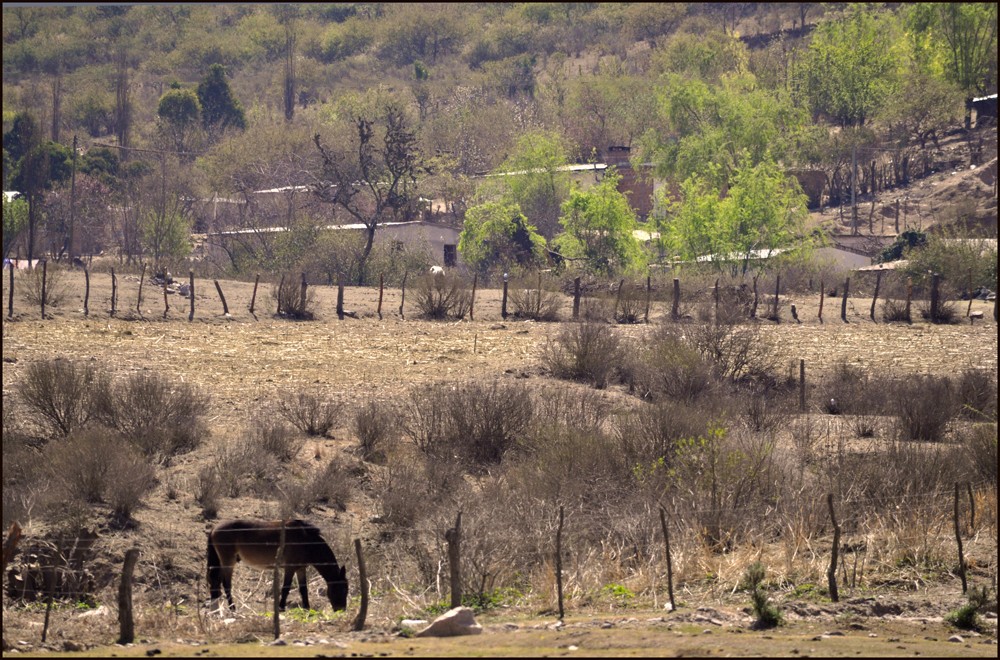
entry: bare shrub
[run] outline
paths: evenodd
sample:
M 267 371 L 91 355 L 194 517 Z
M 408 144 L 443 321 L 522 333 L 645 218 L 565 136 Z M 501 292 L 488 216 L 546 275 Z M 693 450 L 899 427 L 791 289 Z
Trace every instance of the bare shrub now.
M 911 322 L 911 316 L 907 312 L 905 301 L 893 298 L 884 298 L 882 305 L 882 320 L 885 322 Z
M 372 483 L 376 497 L 376 507 L 380 522 L 394 527 L 411 527 L 427 515 L 430 498 L 430 488 L 421 461 L 410 461 L 392 462 L 372 474 Z
M 956 324 L 962 322 L 963 318 L 955 300 L 938 300 L 938 305 L 936 310 L 931 309 L 931 304 L 929 300 L 923 301 L 919 303 L 918 307 L 921 317 L 936 324 Z
M 968 368 L 959 375 L 956 389 L 961 416 L 978 421 L 995 421 L 997 414 L 997 404 L 998 396 L 997 379 L 993 372 L 983 369 Z
M 360 453 L 365 461 L 380 463 L 384 462 L 389 452 L 399 437 L 400 433 L 398 414 L 390 405 L 376 401 L 369 401 L 357 410 L 352 420 L 352 430 L 358 441 Z
M 257 445 L 265 452 L 284 464 L 290 461 L 301 451 L 304 441 L 293 429 L 280 420 L 276 420 L 264 413 L 254 413 L 248 423 L 248 441 Z
M 621 286 L 621 290 L 616 299 L 615 321 L 624 324 L 633 324 L 643 322 L 645 318 L 646 306 L 646 294 L 644 285 L 625 281 Z
M 204 416 L 208 409 L 209 397 L 190 383 L 173 383 L 160 374 L 139 372 L 100 388 L 95 393 L 95 416 L 101 422 L 135 444 L 144 454 L 163 462 L 169 461 L 171 457 L 191 451 L 199 445 L 208 431 Z
M 939 442 L 956 414 L 955 393 L 949 378 L 921 375 L 914 375 L 896 381 L 893 391 L 893 408 L 896 413 L 896 428 L 902 439 Z
M 274 456 L 266 452 L 260 445 L 245 438 L 227 442 L 215 458 L 213 465 L 219 480 L 221 493 L 235 498 L 247 491 L 269 493 L 280 472 L 280 463 Z
M 18 384 L 18 395 L 30 410 L 38 415 L 42 423 L 54 434 L 64 436 L 81 427 L 90 419 L 93 411 L 93 386 L 100 377 L 90 365 L 78 365 L 66 360 L 58 359 L 30 363 Z
M 338 454 L 332 457 L 321 470 L 316 473 L 312 480 L 311 494 L 314 502 L 330 505 L 342 511 L 346 510 L 346 506 L 353 496 L 353 485 L 364 473 L 363 468 L 354 464 Z
M 599 392 L 581 385 L 559 382 L 535 387 L 533 391 L 536 425 L 561 425 L 589 431 L 600 430 L 611 417 L 614 405 L 603 392 Z
M 598 389 L 604 389 L 620 367 L 624 357 L 620 340 L 614 332 L 612 327 L 603 322 L 586 321 L 579 323 L 573 323 L 561 330 L 554 341 L 547 341 L 544 350 L 543 359 L 548 367 L 556 377 L 592 383 Z
M 302 432 L 310 436 L 326 436 L 337 424 L 344 408 L 342 402 L 325 398 L 318 393 L 305 390 L 300 390 L 294 393 L 284 392 L 280 394 L 276 403 L 276 409 L 278 414 Z
M 307 286 L 305 298 L 303 298 L 302 283 L 302 275 L 289 272 L 283 275 L 278 283 L 274 284 L 271 290 L 271 299 L 276 302 L 279 316 L 299 320 L 310 320 L 314 318 L 315 294 L 314 289 Z
M 437 320 L 449 318 L 462 319 L 469 312 L 471 293 L 466 282 L 459 275 L 450 274 L 442 275 L 426 275 L 417 279 L 415 286 L 415 304 L 425 318 Z
M 959 440 L 967 456 L 971 471 L 979 478 L 994 486 L 997 484 L 998 466 L 998 450 L 997 423 L 990 424 L 976 424 L 969 429 L 962 431 Z
M 44 454 L 44 459 L 52 486 L 62 498 L 73 499 L 77 498 L 93 503 L 107 502 L 113 507 L 115 515 L 127 520 L 134 508 L 156 483 L 153 467 L 127 440 L 106 429 L 96 427 L 78 431 L 60 440 L 47 444 Z
M 444 384 L 411 391 L 408 409 L 407 433 L 422 451 L 436 457 L 455 457 L 468 469 L 478 472 L 492 465 L 499 464 L 508 452 L 520 448 L 534 417 L 533 403 L 527 387 L 520 383 L 506 383 L 494 381 L 488 385 L 474 382 L 462 384 Z
M 756 384 L 747 388 L 738 395 L 741 412 L 741 420 L 746 428 L 751 432 L 772 435 L 789 420 L 793 406 L 787 395 L 777 388 Z
M 213 465 L 205 466 L 199 471 L 196 482 L 194 496 L 196 501 L 202 508 L 203 516 L 207 519 L 214 519 L 218 514 L 224 489 L 217 467 Z
M 706 402 L 699 404 L 686 403 L 682 400 L 667 398 L 654 403 L 641 405 L 629 413 L 617 416 L 614 426 L 618 452 L 631 464 L 647 465 L 662 458 L 668 467 L 676 450 L 676 442 L 682 439 L 696 437 L 705 433 L 711 420 L 722 418 L 726 412 L 712 404 L 718 402 Z
M 845 414 L 856 436 L 866 438 L 875 436 L 882 422 L 882 418 L 887 409 L 887 394 L 890 385 L 885 379 L 872 376 L 865 369 L 841 362 L 825 377 L 820 388 L 820 394 L 824 409 L 831 414 Z
M 693 401 L 710 390 L 714 382 L 712 364 L 701 354 L 684 333 L 688 326 L 664 325 L 659 327 L 649 339 L 632 352 L 629 362 L 633 385 L 641 397 L 657 400 L 663 398 L 687 401 Z
M 49 487 L 43 464 L 40 458 L 40 452 L 30 437 L 14 424 L 14 411 L 17 407 L 10 397 L 4 396 L 3 409 L 2 453 L 2 498 L 2 524 L 5 529 L 14 521 L 19 521 L 23 527 L 31 518 L 33 511 L 42 500 L 45 492 Z
M 529 277 L 511 281 L 509 288 L 509 296 L 514 318 L 540 321 L 555 321 L 559 319 L 559 313 L 563 303 L 563 295 L 556 284 L 550 280 L 538 276 L 534 278 Z
M 711 363 L 716 378 L 733 382 L 746 381 L 773 381 L 776 368 L 776 359 L 772 341 L 764 334 L 758 324 L 733 325 L 722 323 L 716 324 L 697 324 L 689 326 L 686 335 L 688 339 L 701 355 Z
M 57 307 L 63 303 L 67 294 L 68 288 L 64 278 L 65 272 L 64 268 L 52 263 L 48 263 L 45 270 L 44 303 L 46 307 Z M 21 271 L 19 287 L 22 292 L 22 298 L 28 303 L 35 306 L 40 306 L 43 301 L 43 269 L 40 265 L 34 268 L 25 271 Z

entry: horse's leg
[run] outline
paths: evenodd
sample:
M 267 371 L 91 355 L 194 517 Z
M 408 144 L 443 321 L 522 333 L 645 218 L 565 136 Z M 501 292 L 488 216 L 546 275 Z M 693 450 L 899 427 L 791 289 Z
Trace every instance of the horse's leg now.
M 232 588 L 232 579 L 234 568 L 234 566 L 222 566 L 220 570 L 223 585 L 229 606 L 231 611 L 235 611 L 236 609 L 233 597 L 231 592 Z
M 284 611 L 286 607 L 287 598 L 290 591 L 292 580 L 294 573 L 293 569 L 289 567 L 286 567 L 284 574 L 279 607 L 280 610 Z
M 310 609 L 308 598 L 308 591 L 306 577 L 306 567 L 301 567 L 296 572 L 301 598 L 302 608 L 307 610 Z

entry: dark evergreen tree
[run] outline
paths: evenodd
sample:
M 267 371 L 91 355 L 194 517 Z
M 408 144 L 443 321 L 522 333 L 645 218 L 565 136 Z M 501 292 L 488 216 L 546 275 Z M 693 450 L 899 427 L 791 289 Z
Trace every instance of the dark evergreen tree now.
M 197 94 L 201 107 L 201 113 L 203 124 L 206 129 L 235 127 L 241 130 L 246 129 L 246 119 L 240 103 L 233 95 L 227 80 L 224 67 L 220 64 L 213 64 L 205 78 L 200 82 L 197 88 Z

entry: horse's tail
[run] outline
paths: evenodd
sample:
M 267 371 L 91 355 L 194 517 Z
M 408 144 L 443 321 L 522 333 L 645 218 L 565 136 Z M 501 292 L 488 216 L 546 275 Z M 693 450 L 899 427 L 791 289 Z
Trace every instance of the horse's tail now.
M 209 583 L 210 597 L 213 601 L 217 599 L 221 596 L 221 561 L 213 542 L 212 535 L 209 533 L 207 547 L 207 579 Z

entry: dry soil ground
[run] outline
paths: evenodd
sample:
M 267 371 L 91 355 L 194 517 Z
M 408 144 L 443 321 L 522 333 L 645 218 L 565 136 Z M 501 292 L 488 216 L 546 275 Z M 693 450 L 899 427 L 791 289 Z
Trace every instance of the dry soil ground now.
M 501 321 L 499 290 L 478 291 L 474 321 L 434 322 L 418 320 L 407 292 L 406 320 L 399 318 L 400 291 L 386 291 L 382 321 L 376 317 L 377 289 L 347 288 L 345 307 L 359 316 L 339 321 L 334 312 L 336 288 L 317 287 L 317 320 L 303 323 L 274 319 L 267 286 L 258 291 L 256 321 L 247 311 L 253 284 L 221 281 L 232 316 L 226 319 L 212 283 L 198 281 L 195 321 L 187 321 L 187 301 L 171 295 L 168 319 L 163 321 L 163 295 L 146 284 L 141 316 L 135 312 L 138 278 L 120 278 L 119 318 L 109 318 L 110 275 L 93 273 L 89 319 L 82 316 L 83 275 L 65 275 L 66 299 L 44 320 L 18 296 L 13 320 L 3 320 L 3 384 L 5 400 L 28 363 L 56 356 L 91 361 L 120 374 L 149 369 L 211 390 L 213 441 L 233 434 L 256 403 L 279 389 L 316 384 L 354 400 L 395 397 L 414 383 L 458 379 L 508 377 L 546 378 L 541 357 L 545 342 L 559 332 L 561 324 Z M 370 614 L 371 631 L 350 634 L 345 617 L 314 623 L 286 622 L 285 646 L 268 646 L 270 621 L 255 613 L 228 624 L 215 620 L 196 624 L 190 614 L 173 623 L 167 613 L 145 613 L 138 624 L 139 643 L 131 647 L 100 647 L 114 638 L 116 625 L 109 611 L 86 618 L 64 608 L 54 613 L 48 646 L 39 645 L 43 611 L 5 607 L 5 639 L 15 647 L 8 654 L 71 652 L 77 648 L 90 655 L 270 655 L 675 655 L 996 656 L 996 615 L 991 616 L 985 636 L 962 634 L 963 641 L 947 641 L 955 632 L 941 618 L 964 602 L 955 579 L 945 584 L 923 584 L 845 598 L 843 603 L 782 602 L 790 624 L 773 632 L 752 632 L 744 594 L 728 598 L 686 593 L 677 612 L 630 610 L 571 612 L 562 628 L 554 629 L 555 616 L 503 611 L 482 618 L 487 630 L 482 636 L 447 640 L 409 639 L 393 634 L 393 620 Z M 868 318 L 868 299 L 855 300 L 845 324 L 839 318 L 839 306 L 827 307 L 824 324 L 816 319 L 818 295 L 807 295 L 796 301 L 802 324 L 762 322 L 788 365 L 805 359 L 810 379 L 844 360 L 873 370 L 951 374 L 969 366 L 997 370 L 997 325 L 992 319 L 994 303 L 974 302 L 973 310 L 984 310 L 984 321 L 945 326 L 872 323 Z M 188 492 L 177 502 L 168 502 L 162 484 L 136 516 L 147 556 L 162 560 L 166 554 L 196 584 L 202 571 L 205 522 Z M 267 515 L 269 508 L 259 501 L 237 500 L 227 501 L 221 516 Z M 197 451 L 174 464 L 174 479 L 192 478 L 204 456 Z M 983 539 L 974 542 L 981 566 L 996 570 L 996 542 Z M 156 589 L 156 565 L 140 561 L 136 576 L 145 589 Z M 141 537 L 128 532 L 106 547 L 116 552 Z M 347 442 L 339 431 L 317 450 L 328 451 Z M 670 312 L 667 304 L 653 304 L 654 323 Z M 620 326 L 620 333 L 641 334 L 643 326 Z

